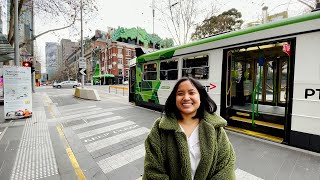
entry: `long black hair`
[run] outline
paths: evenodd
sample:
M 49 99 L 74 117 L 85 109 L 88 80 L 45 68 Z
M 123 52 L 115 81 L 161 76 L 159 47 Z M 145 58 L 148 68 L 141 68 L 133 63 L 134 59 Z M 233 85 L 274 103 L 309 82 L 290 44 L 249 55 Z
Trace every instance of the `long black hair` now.
M 193 118 L 196 118 L 203 119 L 204 115 L 205 110 L 206 111 L 211 114 L 212 114 L 217 110 L 217 106 L 215 102 L 210 98 L 206 90 L 202 84 L 197 80 L 193 78 L 189 77 L 182 77 L 182 78 L 178 80 L 168 98 L 165 104 L 164 110 L 167 117 L 170 117 L 175 118 L 179 120 L 183 119 L 179 110 L 176 105 L 176 93 L 180 84 L 185 81 L 190 81 L 193 86 L 198 90 L 200 96 L 200 100 L 201 102 L 196 114 Z

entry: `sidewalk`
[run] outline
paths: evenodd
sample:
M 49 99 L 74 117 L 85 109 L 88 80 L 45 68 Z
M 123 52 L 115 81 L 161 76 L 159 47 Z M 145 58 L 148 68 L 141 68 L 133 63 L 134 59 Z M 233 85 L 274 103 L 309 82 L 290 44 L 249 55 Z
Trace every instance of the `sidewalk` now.
M 33 96 L 33 114 L 32 118 L 18 120 L 14 120 L 9 123 L 2 124 L 2 126 L 6 126 L 7 129 L 0 140 L 0 162 L 1 168 L 0 175 L 1 179 L 15 180 L 32 179 L 48 179 L 52 180 L 69 179 L 78 179 L 69 159 L 63 143 L 60 138 L 56 127 L 59 123 L 54 121 L 51 122 L 47 119 L 45 111 L 49 104 L 49 100 L 44 97 L 39 93 L 35 93 Z

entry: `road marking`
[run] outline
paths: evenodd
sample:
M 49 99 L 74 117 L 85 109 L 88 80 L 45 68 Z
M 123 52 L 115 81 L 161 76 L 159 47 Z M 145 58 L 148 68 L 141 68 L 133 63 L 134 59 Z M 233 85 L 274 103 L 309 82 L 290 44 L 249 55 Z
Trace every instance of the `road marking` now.
M 257 177 L 249 173 L 238 168 L 235 170 L 236 178 L 238 180 L 249 180 L 247 179 L 252 180 L 264 180 L 264 179 Z
M 93 152 L 106 147 L 120 142 L 126 140 L 148 133 L 150 131 L 148 128 L 143 127 L 117 135 L 104 139 L 90 143 L 86 145 L 85 146 L 89 152 Z
M 130 121 L 127 121 L 123 122 L 100 128 L 88 131 L 81 133 L 78 134 L 78 137 L 81 139 L 87 138 L 88 137 L 93 136 L 107 132 L 118 129 L 123 127 L 128 126 L 135 124 L 134 122 Z
M 56 126 L 58 132 L 64 144 L 64 146 L 68 155 L 70 161 L 79 180 L 86 180 L 86 178 L 84 174 L 77 161 L 76 157 L 75 157 L 73 152 L 67 141 L 67 140 L 63 132 L 62 128 L 63 126 L 59 123 L 61 125 Z M 55 114 L 53 113 L 51 104 L 49 104 L 49 111 L 53 117 L 54 118 L 56 118 Z
M 109 112 L 108 111 L 102 110 L 97 110 L 99 111 L 85 112 L 76 114 L 68 116 L 63 116 L 65 117 L 60 118 L 60 120 L 67 120 L 71 119 L 78 118 L 91 115 L 95 115 L 100 113 L 101 114 L 105 112 Z
M 8 128 L 13 122 L 13 120 L 11 120 L 8 124 L 8 125 L 4 130 L 3 132 L 0 132 L 0 143 L 1 141 L 1 140 L 6 132 Z
M 78 179 L 82 180 L 86 180 L 86 178 L 81 168 L 80 167 L 78 162 L 71 148 L 70 147 L 64 134 L 61 126 L 57 126 L 57 131 L 59 132 L 60 136 L 64 143 L 64 145 L 70 161 L 73 167 L 75 172 L 78 177 Z
M 121 116 L 116 116 L 112 117 L 99 120 L 89 122 L 85 124 L 82 124 L 71 126 L 73 130 L 76 130 L 84 128 L 89 127 L 96 125 L 102 124 L 107 122 L 111 122 L 116 120 L 123 119 Z M 112 114 L 114 113 L 109 113 Z
M 65 113 L 70 111 L 74 111 L 83 109 L 94 108 L 98 106 L 83 106 L 79 107 L 70 109 L 63 109 L 59 108 L 59 110 L 61 113 Z
M 85 108 L 87 109 L 82 109 L 80 112 L 85 112 L 84 111 L 87 113 L 89 112 L 102 110 L 104 108 L 97 108 L 99 107 L 91 109 Z M 72 115 L 80 113 L 78 112 L 80 111 L 73 110 L 75 111 L 69 112 L 63 112 L 63 115 Z
M 144 144 L 142 144 L 130 149 L 129 149 L 117 154 L 102 160 L 101 160 L 98 162 L 97 163 L 103 171 L 104 173 L 108 173 L 125 165 L 132 162 L 145 156 L 145 151 Z
M 83 112 L 84 113 L 74 114 L 75 115 L 65 116 L 65 117 L 60 118 L 60 120 L 76 121 L 75 120 L 79 120 L 74 118 L 79 118 L 84 116 L 90 116 L 89 118 L 86 119 L 90 119 L 90 118 L 96 118 L 96 117 L 100 117 L 105 115 L 104 112 L 117 111 L 117 110 L 124 110 L 124 109 L 134 108 L 129 106 L 124 106 L 124 107 L 108 108 L 108 109 L 102 109 L 102 110 L 98 110 L 98 111 L 92 111 L 92 112 Z M 101 113 L 100 115 L 99 113 Z M 90 115 L 92 115 L 91 117 Z M 72 120 L 72 119 L 74 119 Z

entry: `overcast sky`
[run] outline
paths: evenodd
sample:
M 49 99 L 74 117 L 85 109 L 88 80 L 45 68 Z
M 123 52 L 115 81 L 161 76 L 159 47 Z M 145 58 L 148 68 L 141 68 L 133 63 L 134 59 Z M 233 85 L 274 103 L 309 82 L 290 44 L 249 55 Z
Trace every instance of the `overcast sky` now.
M 93 36 L 96 29 L 107 31 L 107 27 L 113 27 L 117 28 L 119 26 L 129 28 L 138 26 L 146 29 L 148 33 L 152 33 L 153 30 L 152 25 L 152 0 L 118 0 L 114 1 L 96 0 L 99 8 L 99 11 L 94 19 L 84 24 L 84 37 Z M 303 5 L 299 4 L 297 0 L 281 0 L 283 1 L 275 0 L 220 0 L 217 6 L 219 7 L 221 12 L 233 8 L 238 9 L 243 15 L 242 19 L 247 23 L 261 18 L 261 10 L 263 6 L 268 6 L 269 14 L 274 14 L 288 9 L 289 16 L 294 16 L 302 12 Z M 38 38 L 36 46 L 42 60 L 42 64 L 44 65 L 45 59 L 45 42 L 58 42 L 63 38 L 70 39 L 74 41 L 80 39 L 80 23 L 76 23 L 79 27 L 77 30 L 64 30 L 57 32 L 48 34 Z M 155 21 L 155 33 L 159 35 L 161 38 L 170 37 L 169 33 L 160 25 L 159 18 L 160 14 L 156 10 Z M 46 25 L 47 20 L 36 18 L 36 34 L 52 28 L 52 24 Z M 198 22 L 200 22 L 204 19 L 199 19 Z M 203 7 L 208 5 L 203 3 Z M 156 4 L 158 0 L 155 1 Z

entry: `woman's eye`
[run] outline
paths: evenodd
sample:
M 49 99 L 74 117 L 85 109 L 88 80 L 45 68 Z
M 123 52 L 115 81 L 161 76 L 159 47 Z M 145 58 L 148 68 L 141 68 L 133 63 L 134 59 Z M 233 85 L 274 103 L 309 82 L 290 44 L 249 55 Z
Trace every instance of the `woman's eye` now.
M 178 96 L 183 96 L 183 93 L 177 93 Z

